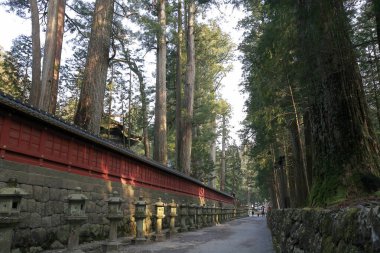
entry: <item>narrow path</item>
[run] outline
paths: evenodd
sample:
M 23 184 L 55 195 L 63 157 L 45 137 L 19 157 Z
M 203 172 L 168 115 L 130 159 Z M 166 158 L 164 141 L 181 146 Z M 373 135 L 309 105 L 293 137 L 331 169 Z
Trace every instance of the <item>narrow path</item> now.
M 210 252 L 227 253 L 274 253 L 270 232 L 266 224 L 266 219 L 262 217 L 249 217 L 236 220 L 230 222 L 212 227 L 202 229 L 197 231 L 180 234 L 173 239 L 162 242 L 158 242 L 145 245 L 133 246 L 129 245 L 122 248 L 119 252 L 128 253 L 146 253 L 150 252 L 159 253 L 206 253 Z

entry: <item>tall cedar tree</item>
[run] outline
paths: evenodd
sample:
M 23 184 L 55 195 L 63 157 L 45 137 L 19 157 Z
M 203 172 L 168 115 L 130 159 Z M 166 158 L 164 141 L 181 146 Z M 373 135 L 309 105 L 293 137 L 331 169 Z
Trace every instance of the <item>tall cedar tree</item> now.
M 181 168 L 180 162 L 181 162 L 180 156 L 181 136 L 181 118 L 182 112 L 181 114 L 182 106 L 182 61 L 182 38 L 183 34 L 182 23 L 182 0 L 178 0 L 177 8 L 178 8 L 177 32 L 176 59 L 176 82 L 175 86 L 176 92 L 176 101 L 175 116 L 176 114 L 175 122 L 176 134 L 175 153 L 176 157 L 175 158 L 175 162 L 177 169 Z
M 30 0 L 31 19 L 32 23 L 32 47 L 33 51 L 32 56 L 32 82 L 29 100 L 29 103 L 33 105 L 33 106 L 37 106 L 38 104 L 39 93 L 41 84 L 41 54 L 40 37 L 40 33 L 39 14 L 37 0 Z
M 49 0 L 48 15 L 48 19 L 45 43 L 45 48 L 41 84 L 39 95 L 38 107 L 53 114 L 55 113 L 56 108 L 58 88 L 59 68 L 60 64 L 64 29 L 65 7 L 65 0 Z
M 166 111 L 167 111 L 166 104 L 166 57 L 167 52 L 166 45 L 166 19 L 165 0 L 159 0 L 158 5 L 158 21 L 160 26 L 157 35 L 157 68 L 156 91 L 155 114 L 154 137 L 154 146 L 153 159 L 163 164 L 167 165 L 167 134 Z
M 94 134 L 99 134 L 101 118 L 103 111 L 103 103 L 105 92 L 107 72 L 109 60 L 109 53 L 111 33 L 113 15 L 114 11 L 114 0 L 97 0 L 95 4 L 95 9 L 94 13 L 88 50 L 88 54 L 84 74 L 83 85 L 82 83 L 80 98 L 74 121 L 78 125 L 84 128 Z
M 353 198 L 378 189 L 380 172 L 378 144 L 368 117 L 368 110 L 363 91 L 362 82 L 356 62 L 352 44 L 349 37 L 349 26 L 342 0 L 313 0 L 307 1 L 303 0 L 298 2 L 299 30 L 302 59 L 306 68 L 305 75 L 309 82 L 310 118 L 313 147 L 313 177 L 314 183 L 311 198 L 313 205 L 319 205 L 346 198 Z
M 195 70 L 195 51 L 194 36 L 195 14 L 195 0 L 189 0 L 186 5 L 186 13 L 187 11 L 186 20 L 186 35 L 187 41 L 186 46 L 187 52 L 187 56 L 186 75 L 184 87 L 184 110 L 182 124 L 182 133 L 181 154 L 181 169 L 185 174 L 190 175 L 191 173 L 191 158 L 192 136 L 193 107 L 194 101 Z

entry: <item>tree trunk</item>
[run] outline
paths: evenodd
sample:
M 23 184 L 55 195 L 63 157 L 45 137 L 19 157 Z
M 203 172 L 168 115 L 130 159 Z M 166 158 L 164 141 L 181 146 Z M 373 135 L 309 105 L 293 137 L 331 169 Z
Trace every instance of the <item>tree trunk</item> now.
M 286 193 L 285 198 L 285 205 L 287 208 L 290 207 L 294 207 L 295 205 L 295 201 L 294 197 L 296 194 L 295 195 L 294 172 L 294 167 L 292 163 L 288 161 L 292 159 L 290 156 L 288 152 L 288 139 L 289 139 L 287 135 L 285 135 L 283 139 L 284 147 L 283 146 L 284 152 L 283 160 L 284 166 L 284 176 Z
M 48 112 L 55 114 L 57 102 L 58 89 L 59 77 L 59 72 L 60 68 L 61 58 L 63 39 L 64 29 L 65 11 L 66 1 L 64 0 L 58 0 L 57 26 L 55 57 L 54 61 L 53 72 L 51 87 L 51 92 L 50 103 L 48 108 Z M 48 100 L 49 98 L 44 97 Z
M 133 73 L 137 74 L 139 81 L 140 86 L 139 86 L 141 97 L 141 111 L 142 115 L 143 133 L 143 137 L 144 153 L 146 157 L 150 158 L 150 146 L 149 142 L 148 125 L 148 117 L 147 104 L 148 104 L 146 96 L 145 85 L 142 74 L 141 72 L 137 71 L 139 74 L 135 72 Z
M 132 123 L 131 119 L 132 115 L 131 111 L 132 93 L 132 74 L 131 69 L 129 74 L 130 78 L 129 82 L 128 99 L 128 148 L 132 147 L 131 146 L 131 140 L 132 136 L 131 132 L 132 128 Z
M 374 56 L 373 60 L 376 70 L 376 72 L 372 66 L 371 67 L 371 74 L 372 78 L 371 79 L 373 87 L 373 92 L 375 103 L 376 111 L 376 115 L 379 128 L 380 128 L 380 102 L 379 91 L 380 91 L 379 87 L 379 83 L 378 83 L 380 80 L 379 76 L 380 74 L 379 62 L 379 58 L 377 53 L 375 44 L 373 44 L 371 45 L 373 56 Z
M 181 165 L 181 156 L 180 158 L 181 150 L 181 124 L 182 112 L 181 114 L 182 106 L 182 50 L 182 38 L 183 34 L 182 23 L 182 0 L 178 0 L 178 15 L 177 38 L 177 42 L 176 73 L 176 116 L 175 120 L 176 130 L 176 152 L 175 150 L 176 157 L 175 161 L 177 170 L 181 170 L 182 166 Z
M 166 51 L 166 19 L 165 4 L 165 0 L 159 0 L 158 9 L 158 18 L 160 29 L 157 35 L 157 49 L 157 68 L 156 91 L 155 114 L 154 137 L 154 148 L 153 159 L 165 165 L 167 164 L 167 142 L 166 107 Z
M 99 134 L 101 120 L 103 109 L 107 73 L 109 61 L 109 53 L 114 4 L 114 0 L 96 0 L 92 26 L 88 50 L 88 54 L 84 74 L 84 78 L 81 90 L 80 98 L 74 122 L 85 129 L 94 134 Z
M 48 2 L 48 11 L 46 35 L 45 40 L 44 53 L 42 74 L 41 81 L 41 91 L 38 103 L 38 107 L 43 110 L 48 111 L 49 107 L 50 107 L 52 86 L 53 79 L 55 58 L 57 42 L 57 30 L 58 4 L 58 0 L 52 0 Z
M 227 116 L 223 115 L 222 124 L 222 144 L 221 157 L 221 161 L 220 180 L 220 191 L 224 191 L 225 189 L 225 182 L 226 164 L 226 156 L 225 152 L 226 146 L 226 117 Z
M 368 110 L 364 95 L 362 83 L 349 35 L 349 24 L 343 6 L 343 0 L 313 0 L 309 1 L 301 0 L 299 4 L 299 28 L 303 63 L 307 68 L 305 74 L 309 81 L 310 117 L 313 148 L 313 188 L 311 197 L 313 204 L 320 205 L 347 198 L 354 198 L 377 190 L 380 186 L 379 151 L 374 132 L 368 116 Z
M 185 174 L 190 175 L 191 171 L 191 159 L 192 137 L 193 106 L 194 102 L 195 69 L 195 53 L 194 36 L 195 14 L 195 0 L 189 0 L 187 4 L 186 10 L 187 14 L 186 30 L 187 40 L 187 57 L 186 74 L 184 92 L 184 114 L 182 118 L 182 131 L 181 156 L 181 160 L 182 170 Z
M 312 136 L 310 118 L 310 112 L 306 111 L 303 118 L 304 124 L 304 131 L 305 151 L 305 157 L 306 167 L 309 177 L 309 185 L 312 185 L 313 165 L 313 157 L 312 150 L 313 152 L 312 140 Z
M 297 154 L 296 155 L 296 161 L 297 159 L 296 165 L 299 166 L 298 169 L 302 175 L 303 177 L 304 183 L 303 183 L 306 188 L 302 190 L 306 190 L 305 202 L 307 197 L 310 193 L 310 188 L 309 179 L 312 178 L 308 174 L 306 168 L 305 161 L 304 150 L 301 133 L 301 125 L 300 118 L 295 100 L 293 93 L 293 89 L 289 83 L 289 89 L 294 113 L 295 126 L 296 134 L 294 141 L 298 143 L 294 146 L 296 149 Z
M 29 103 L 37 108 L 40 93 L 41 83 L 41 57 L 40 34 L 39 13 L 38 9 L 37 0 L 30 0 L 30 4 L 32 24 L 32 78 L 32 82 L 30 94 Z
M 216 160 L 216 139 L 213 139 L 210 146 L 210 159 L 212 162 L 213 166 L 213 170 L 211 175 L 211 179 L 209 182 L 209 186 L 215 188 L 216 186 L 216 184 L 217 172 L 215 168 Z M 213 124 L 213 133 L 216 137 L 216 124 L 215 119 L 212 124 Z
M 289 125 L 289 130 L 291 138 L 292 149 L 292 153 L 294 162 L 295 174 L 294 172 L 295 194 L 296 194 L 295 198 L 296 202 L 295 203 L 295 207 L 301 207 L 305 206 L 308 194 L 306 183 L 307 183 L 306 177 L 304 171 L 305 170 L 303 160 L 302 153 L 302 149 L 300 139 L 300 135 L 298 131 L 296 120 L 292 120 Z

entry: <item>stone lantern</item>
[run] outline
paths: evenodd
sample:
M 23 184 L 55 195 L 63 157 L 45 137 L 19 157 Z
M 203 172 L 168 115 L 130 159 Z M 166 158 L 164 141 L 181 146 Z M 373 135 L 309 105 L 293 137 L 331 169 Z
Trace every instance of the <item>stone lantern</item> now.
M 226 222 L 227 221 L 226 216 L 226 210 L 223 206 L 221 209 L 221 216 L 222 222 Z
M 215 220 L 216 224 L 220 224 L 219 208 L 216 204 L 215 206 Z
M 217 205 L 213 204 L 212 209 L 212 221 L 213 225 L 216 225 L 217 224 L 216 211 L 216 206 Z
M 207 209 L 207 222 L 208 226 L 212 226 L 212 213 L 211 206 L 207 206 L 206 211 Z
M 141 244 L 145 243 L 147 239 L 145 238 L 144 233 L 144 221 L 147 216 L 146 214 L 146 210 L 147 202 L 145 201 L 144 200 L 142 196 L 140 196 L 138 200 L 138 201 L 135 202 L 135 215 L 134 215 L 136 223 L 136 236 L 132 241 L 132 243 L 137 244 Z
M 206 227 L 208 226 L 207 213 L 207 206 L 205 203 L 202 207 L 202 216 L 203 226 Z
M 108 213 L 107 218 L 110 222 L 110 225 L 109 238 L 108 242 L 103 245 L 104 252 L 110 252 L 117 251 L 119 247 L 120 243 L 117 242 L 117 226 L 119 222 L 123 219 L 123 212 L 121 206 L 124 201 L 122 199 L 117 191 L 114 191 L 106 202 L 108 203 Z
M 181 227 L 180 231 L 183 232 L 189 231 L 188 230 L 186 222 L 188 214 L 188 207 L 186 203 L 184 201 L 180 206 L 181 223 Z
M 173 199 L 172 201 L 169 205 L 170 211 L 170 226 L 169 235 L 171 235 L 177 233 L 177 231 L 175 227 L 175 220 L 177 216 L 177 204 L 176 204 Z
M 87 220 L 87 216 L 85 212 L 86 200 L 88 199 L 82 192 L 81 187 L 76 187 L 73 193 L 69 195 L 66 199 L 68 203 L 68 213 L 66 219 L 70 226 L 70 233 L 68 241 L 67 252 L 79 253 L 84 252 L 78 249 L 79 244 L 79 240 L 80 226 Z
M 202 207 L 200 205 L 196 205 L 195 210 L 196 208 L 196 226 L 198 229 L 202 228 Z
M 189 230 L 191 231 L 196 229 L 195 224 L 195 214 L 196 216 L 195 204 L 191 204 L 188 206 L 189 222 Z
M 7 183 L 7 187 L 0 189 L 0 253 L 7 253 L 11 252 L 11 246 L 12 242 L 13 230 L 14 226 L 20 221 L 20 206 L 22 197 L 28 195 L 28 193 L 22 189 L 17 187 L 17 180 L 14 178 L 10 178 Z
M 162 220 L 165 216 L 164 211 L 164 204 L 161 200 L 161 198 L 158 198 L 158 201 L 154 204 L 156 211 L 156 215 L 155 213 L 156 219 L 156 229 L 154 239 L 157 241 L 164 241 L 165 238 L 163 233 L 162 232 Z

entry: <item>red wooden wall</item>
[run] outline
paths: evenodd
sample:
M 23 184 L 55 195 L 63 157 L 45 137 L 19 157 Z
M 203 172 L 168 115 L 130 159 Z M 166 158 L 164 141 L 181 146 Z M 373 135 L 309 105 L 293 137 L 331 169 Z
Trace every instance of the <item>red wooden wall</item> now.
M 96 137 L 74 127 L 61 122 L 44 114 L 10 100 L 6 104 L 2 103 L 2 99 L 0 95 L 0 154 L 2 159 L 28 164 L 41 166 L 62 171 L 114 181 L 137 186 L 166 190 L 182 194 L 190 195 L 223 202 L 233 204 L 233 197 L 208 187 L 196 180 L 183 175 L 178 172 L 119 148 L 103 140 L 97 141 Z

